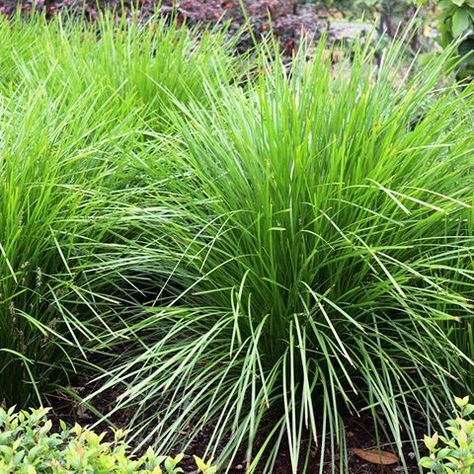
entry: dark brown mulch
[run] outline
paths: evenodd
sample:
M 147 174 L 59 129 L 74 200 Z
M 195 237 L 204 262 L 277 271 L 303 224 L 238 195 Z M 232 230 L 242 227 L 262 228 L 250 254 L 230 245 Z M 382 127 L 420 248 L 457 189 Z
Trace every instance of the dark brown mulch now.
M 44 13 L 47 17 L 51 17 L 61 11 L 66 11 L 90 20 L 95 20 L 99 17 L 98 9 L 111 9 L 116 12 L 117 16 L 123 13 L 130 15 L 133 6 L 138 8 L 138 16 L 143 19 L 148 19 L 156 10 L 162 15 L 168 15 L 174 12 L 178 22 L 192 25 L 199 24 L 214 24 L 220 21 L 229 24 L 229 33 L 233 34 L 246 25 L 250 23 L 257 39 L 267 33 L 272 28 L 282 45 L 283 50 L 287 52 L 294 49 L 303 31 L 310 37 L 316 37 L 327 26 L 325 21 L 321 21 L 318 17 L 318 11 L 314 5 L 302 5 L 298 0 L 243 0 L 246 10 L 244 14 L 239 0 L 98 0 L 0 0 L 0 13 L 11 17 L 19 7 L 25 16 L 34 11 Z M 243 34 L 238 45 L 238 50 L 245 50 L 253 44 L 253 40 L 250 34 Z
M 408 465 L 406 472 L 401 463 L 384 466 L 367 462 L 353 453 L 353 449 L 359 449 L 376 450 L 377 443 L 375 439 L 372 420 L 369 414 L 358 416 L 347 416 L 344 420 L 346 437 L 345 441 L 349 455 L 348 474 L 397 474 L 405 472 L 412 473 L 419 472 L 415 456 L 408 443 L 403 454 Z M 283 442 L 272 474 L 292 474 L 290 456 L 287 445 Z M 321 452 L 319 446 L 315 446 L 310 449 L 310 456 L 307 474 L 319 474 Z M 212 432 L 212 427 L 208 427 L 189 449 L 189 453 L 202 453 L 208 445 L 208 441 Z M 245 452 L 239 452 L 235 458 L 229 474 L 240 474 L 245 472 Z M 326 474 L 332 474 L 339 471 L 339 466 L 333 466 L 327 463 L 322 471 Z M 381 450 L 395 453 L 395 448 L 388 443 L 384 443 Z M 306 456 L 309 440 L 306 440 L 301 448 L 301 457 Z M 326 459 L 330 459 L 330 439 L 326 439 Z M 189 455 L 189 463 L 185 466 L 192 472 L 193 462 Z M 264 441 L 266 433 L 262 433 L 262 439 L 256 442 L 258 452 L 258 445 Z M 423 430 L 421 429 L 418 437 L 422 437 Z M 321 446 L 321 439 L 318 444 Z
M 360 458 L 351 451 L 356 448 L 363 449 L 376 449 L 377 444 L 372 420 L 370 414 L 361 414 L 357 416 L 347 414 L 344 418 L 344 424 L 346 436 L 345 442 L 349 455 L 349 474 L 397 474 L 405 472 L 412 473 L 419 472 L 414 454 L 408 442 L 404 451 L 404 456 L 408 466 L 407 472 L 400 463 L 387 466 L 372 464 Z M 52 408 L 51 416 L 55 427 L 59 427 L 59 420 L 64 420 L 69 427 L 77 422 L 84 426 L 93 425 L 99 419 L 96 415 L 79 404 L 78 399 L 85 396 L 96 388 L 88 382 L 87 378 L 79 378 L 74 387 L 70 387 L 70 392 L 75 393 L 77 397 L 64 393 L 57 393 L 49 396 L 48 401 Z M 203 455 L 209 443 L 213 429 L 210 425 L 193 442 L 186 451 L 182 466 L 186 472 L 191 473 L 196 469 L 192 455 Z M 115 406 L 117 396 L 121 393 L 117 390 L 108 390 L 94 404 L 95 408 L 102 413 L 109 413 Z M 288 447 L 283 443 L 274 469 L 272 474 L 291 474 L 291 465 Z M 126 410 L 117 411 L 110 419 L 116 427 L 125 428 L 133 413 Z M 308 474 L 315 474 L 319 472 L 320 447 L 315 446 L 311 448 Z M 241 451 L 235 457 L 229 474 L 240 474 L 245 472 L 245 452 Z M 94 428 L 98 432 L 105 431 L 111 433 L 110 426 L 103 422 Z M 331 474 L 338 470 L 329 464 L 324 467 L 324 473 Z M 382 449 L 388 452 L 396 452 L 389 442 L 383 444 Z M 423 423 L 419 422 L 418 439 L 423 437 Z M 326 451 L 329 456 L 330 439 L 326 439 Z M 262 433 L 261 440 L 256 441 L 257 446 L 263 442 L 266 434 Z M 301 451 L 306 454 L 308 440 L 302 447 Z

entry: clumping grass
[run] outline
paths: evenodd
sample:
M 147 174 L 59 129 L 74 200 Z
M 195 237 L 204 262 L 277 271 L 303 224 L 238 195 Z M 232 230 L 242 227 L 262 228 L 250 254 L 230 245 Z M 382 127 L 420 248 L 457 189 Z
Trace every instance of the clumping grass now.
M 129 25 L 106 14 L 96 25 L 60 16 L 49 22 L 39 15 L 24 21 L 19 16 L 13 20 L 0 19 L 0 103 L 0 401 L 27 406 L 42 399 L 44 392 L 58 383 L 67 384 L 67 374 L 75 370 L 77 360 L 87 357 L 86 347 L 89 341 L 97 340 L 102 332 L 109 334 L 114 313 L 123 306 L 121 289 L 127 284 L 115 268 L 98 272 L 96 263 L 127 239 L 139 240 L 140 230 L 133 225 L 136 206 L 135 188 L 140 188 L 142 155 L 156 149 L 150 134 L 171 126 L 168 109 L 191 98 L 195 101 L 206 98 L 204 84 L 225 82 L 236 76 L 232 71 L 235 61 L 227 51 L 222 34 L 207 32 L 201 34 L 167 25 L 165 21 L 154 19 L 144 26 L 135 21 Z
M 25 22 L 19 14 L 12 20 L 0 19 L 0 39 L 5 46 L 1 54 L 2 76 L 0 80 L 0 87 L 8 92 L 17 87 L 34 87 L 40 83 L 54 95 L 58 89 L 67 89 L 67 95 L 63 96 L 63 100 L 72 100 L 89 88 L 101 89 L 106 99 L 111 95 L 116 94 L 123 98 L 134 97 L 134 106 L 143 108 L 141 115 L 143 119 L 147 118 L 156 127 L 168 124 L 168 115 L 165 111 L 173 104 L 172 98 L 185 102 L 191 97 L 199 101 L 205 99 L 204 83 L 214 86 L 238 79 L 239 71 L 235 60 L 230 53 L 233 41 L 225 40 L 224 33 L 215 31 L 200 32 L 176 27 L 172 19 L 154 18 L 145 23 L 121 17 L 117 20 L 111 12 L 104 12 L 97 22 L 88 23 L 82 18 L 59 16 L 47 21 L 42 15 L 33 15 Z
M 369 412 L 376 437 L 390 439 L 401 456 L 404 442 L 418 454 L 415 423 L 422 418 L 437 422 L 453 390 L 464 394 L 472 366 L 472 343 L 459 328 L 472 324 L 473 268 L 473 88 L 438 87 L 447 57 L 434 59 L 420 71 L 401 68 L 399 46 L 393 46 L 376 69 L 370 49 L 355 50 L 353 61 L 336 74 L 325 57 L 323 44 L 308 61 L 306 51 L 295 58 L 290 73 L 278 58 L 249 88 L 209 88 L 208 108 L 191 102 L 175 116 L 179 131 L 176 138 L 162 137 L 167 154 L 148 158 L 169 163 L 175 175 L 165 183 L 148 166 L 149 186 L 142 189 L 143 243 L 134 260 L 145 276 L 143 288 L 155 294 L 115 337 L 133 335 L 134 343 L 123 346 L 106 371 L 102 390 L 118 385 L 122 391 L 116 409 L 133 408 L 132 440 L 156 443 L 161 451 L 185 448 L 203 428 L 212 431 L 206 456 L 218 456 L 223 468 L 244 451 L 248 472 L 273 472 L 283 446 L 287 446 L 293 473 L 313 472 L 315 462 L 338 469 L 346 460 L 343 416 Z M 316 462 L 309 453 L 316 444 L 319 452 Z M 459 348 L 452 343 L 452 332 L 458 334 Z M 102 347 L 115 344 L 112 337 Z

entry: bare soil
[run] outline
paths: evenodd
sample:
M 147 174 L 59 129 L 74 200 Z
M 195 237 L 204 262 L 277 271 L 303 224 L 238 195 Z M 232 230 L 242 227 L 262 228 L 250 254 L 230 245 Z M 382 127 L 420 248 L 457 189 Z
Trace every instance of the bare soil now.
M 362 459 L 353 453 L 353 449 L 362 449 L 373 450 L 378 448 L 370 414 L 362 414 L 358 416 L 347 415 L 344 419 L 346 438 L 345 442 L 349 453 L 349 469 L 348 474 L 386 474 L 415 473 L 419 472 L 414 454 L 411 450 L 410 444 L 406 443 L 407 447 L 404 451 L 404 456 L 407 463 L 407 472 L 401 463 L 386 465 L 373 464 Z M 57 393 L 49 396 L 48 401 L 52 408 L 52 417 L 55 427 L 59 426 L 59 419 L 64 420 L 70 427 L 76 422 L 84 426 L 94 425 L 98 419 L 97 415 L 81 406 L 77 400 L 91 392 L 93 388 L 85 378 L 78 380 L 74 387 L 70 387 L 70 391 L 78 396 L 64 393 Z M 186 451 L 182 466 L 187 473 L 195 472 L 195 466 L 192 454 L 202 455 L 208 446 L 214 426 L 207 426 L 200 434 Z M 110 412 L 115 406 L 119 391 L 108 391 L 94 404 L 98 411 L 105 414 Z M 278 457 L 273 474 L 291 474 L 291 463 L 287 446 L 283 445 Z M 309 474 L 315 474 L 319 472 L 320 447 L 314 446 L 310 448 Z M 113 414 L 111 421 L 116 427 L 125 428 L 133 413 L 123 410 Z M 245 472 L 245 452 L 237 453 L 229 474 L 241 474 Z M 103 422 L 94 428 L 98 431 L 111 432 L 111 426 Z M 388 441 L 381 446 L 382 451 L 395 453 L 395 449 Z M 329 474 L 337 471 L 337 467 L 326 464 L 323 472 Z M 423 423 L 420 422 L 419 439 L 423 437 Z M 300 451 L 306 453 L 308 440 Z M 256 442 L 257 446 L 264 441 L 264 432 L 261 440 Z M 330 440 L 326 440 L 327 449 L 329 454 Z

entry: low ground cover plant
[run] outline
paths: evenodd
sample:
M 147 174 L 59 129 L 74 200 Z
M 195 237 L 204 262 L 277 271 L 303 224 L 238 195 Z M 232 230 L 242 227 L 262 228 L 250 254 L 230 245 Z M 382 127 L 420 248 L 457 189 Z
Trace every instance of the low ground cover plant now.
M 431 455 L 421 458 L 420 465 L 428 470 L 430 474 L 436 473 L 457 474 L 470 474 L 474 468 L 474 422 L 472 415 L 474 411 L 474 405 L 469 403 L 469 396 L 462 398 L 455 397 L 456 409 L 456 418 L 447 421 L 446 426 L 447 436 L 441 436 L 436 432 L 431 436 L 425 436 L 424 440 L 425 444 Z
M 52 423 L 47 416 L 49 409 L 26 410 L 17 412 L 14 407 L 7 410 L 0 408 L 0 473 L 34 474 L 38 472 L 48 474 L 66 474 L 92 472 L 96 474 L 132 474 L 136 473 L 149 474 L 178 474 L 184 472 L 180 466 L 184 455 L 180 454 L 174 457 L 158 456 L 150 448 L 143 456 L 133 456 L 124 440 L 125 433 L 119 430 L 115 431 L 111 440 L 105 441 L 106 433 L 98 434 L 77 424 L 71 429 L 63 423 L 58 431 L 52 431 Z M 198 472 L 205 474 L 215 474 L 216 468 L 196 457 Z

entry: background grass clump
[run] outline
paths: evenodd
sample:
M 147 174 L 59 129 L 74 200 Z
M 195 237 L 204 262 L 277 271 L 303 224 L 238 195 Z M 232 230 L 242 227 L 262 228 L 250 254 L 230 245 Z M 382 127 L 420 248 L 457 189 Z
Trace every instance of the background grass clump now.
M 19 16 L 12 20 L 0 19 L 0 41 L 5 46 L 0 53 L 0 308 L 0 399 L 9 404 L 28 405 L 43 398 L 43 392 L 58 383 L 67 384 L 67 373 L 75 371 L 76 358 L 88 358 L 86 346 L 89 341 L 100 339 L 101 331 L 111 333 L 114 313 L 122 308 L 123 286 L 129 287 L 116 267 L 94 267 L 112 248 L 120 252 L 120 243 L 139 238 L 140 232 L 133 224 L 138 198 L 134 191 L 141 183 L 142 156 L 157 148 L 151 134 L 171 126 L 167 109 L 176 106 L 171 97 L 178 101 L 206 99 L 203 78 L 216 83 L 229 81 L 234 59 L 227 53 L 222 34 L 193 32 L 167 25 L 164 20 L 152 20 L 147 24 L 117 22 L 106 13 L 97 24 L 87 24 L 62 16 L 48 22 L 41 16 L 33 16 L 24 22 Z
M 133 108 L 141 108 L 141 119 L 146 119 L 156 127 L 163 127 L 169 119 L 165 111 L 172 103 L 171 96 L 185 102 L 191 97 L 199 101 L 205 98 L 203 77 L 215 86 L 239 78 L 235 60 L 230 53 L 232 39 L 224 41 L 224 32 L 191 30 L 177 27 L 172 19 L 154 17 L 144 22 L 122 16 L 117 19 L 112 12 L 104 11 L 96 22 L 89 23 L 83 18 L 77 18 L 61 15 L 47 21 L 43 15 L 32 15 L 26 22 L 18 15 L 10 20 L 0 18 L 0 38 L 5 47 L 0 60 L 2 75 L 0 83 L 5 91 L 19 87 L 34 87 L 41 84 L 54 95 L 58 90 L 67 89 L 67 96 L 62 100 L 72 100 L 86 90 L 93 89 L 101 93 L 101 100 L 105 101 L 112 95 L 117 95 L 124 100 L 133 99 Z

